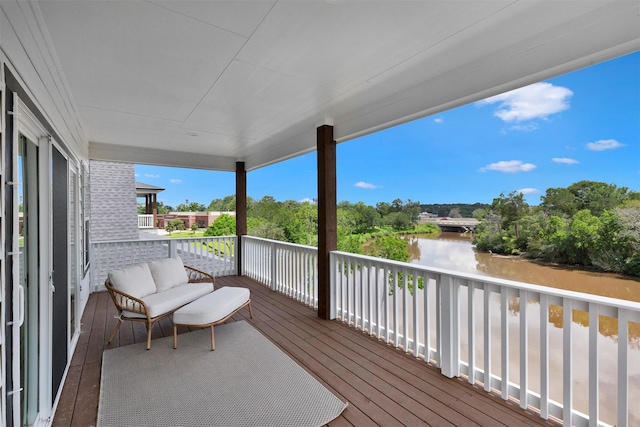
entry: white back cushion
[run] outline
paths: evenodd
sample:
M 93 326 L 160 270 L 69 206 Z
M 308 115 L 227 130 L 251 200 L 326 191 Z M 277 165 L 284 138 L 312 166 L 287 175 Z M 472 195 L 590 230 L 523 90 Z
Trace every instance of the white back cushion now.
M 182 261 L 180 257 L 173 257 L 149 263 L 149 267 L 158 292 L 162 292 L 178 285 L 185 284 L 189 281 Z
M 148 265 L 146 264 L 141 264 L 127 268 L 109 272 L 109 282 L 117 289 L 134 297 L 139 298 L 152 294 L 156 292 L 156 286 Z

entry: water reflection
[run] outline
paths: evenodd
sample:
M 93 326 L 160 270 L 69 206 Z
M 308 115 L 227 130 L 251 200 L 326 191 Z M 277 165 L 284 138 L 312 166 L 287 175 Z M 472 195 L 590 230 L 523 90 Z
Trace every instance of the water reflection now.
M 592 272 L 566 267 L 539 264 L 520 259 L 475 252 L 472 245 L 472 236 L 444 232 L 438 240 L 419 236 L 407 237 L 412 263 L 522 282 L 614 298 L 640 302 L 640 280 L 613 274 Z M 599 315 L 598 362 L 599 366 L 600 418 L 605 422 L 616 425 L 617 375 L 618 339 L 618 321 L 614 318 Z M 588 335 L 589 315 L 585 312 L 573 310 L 572 336 L 574 384 L 574 408 L 588 414 L 588 371 L 589 339 Z M 548 313 L 549 331 L 549 376 L 551 399 L 562 402 L 562 389 L 563 307 L 550 304 Z M 529 372 L 530 386 L 535 392 L 539 379 L 536 367 L 540 366 L 538 345 L 540 338 L 540 304 L 536 301 L 530 301 L 526 304 L 529 338 Z M 640 396 L 640 324 L 629 322 L 629 352 L 628 356 L 629 402 L 637 401 Z M 519 297 L 513 295 L 508 301 L 509 316 L 508 327 L 510 339 L 509 364 L 511 378 L 519 378 L 519 323 L 521 306 Z M 494 293 L 491 314 L 492 336 L 500 336 L 500 296 Z M 483 313 L 481 291 L 476 290 L 479 294 L 476 299 L 476 343 L 482 342 L 483 331 L 481 326 Z M 461 353 L 464 360 L 467 349 L 464 337 L 467 326 L 466 309 L 460 312 L 461 320 Z M 629 405 L 629 425 L 640 425 L 640 406 Z M 493 369 L 499 373 L 500 340 L 492 341 Z M 466 291 L 461 291 L 461 308 L 466 306 Z M 479 352 L 475 361 L 481 366 L 483 354 Z
M 436 239 L 431 239 L 415 235 L 406 237 L 408 244 L 408 249 L 411 256 L 410 263 L 447 269 L 469 273 L 484 274 L 476 268 L 476 254 L 471 245 L 471 236 L 457 233 L 442 233 L 440 238 Z
M 407 238 L 411 257 L 410 262 L 422 265 L 449 269 L 462 272 L 478 274 L 556 288 L 633 301 L 640 302 L 640 280 L 607 273 L 591 272 L 564 266 L 544 265 L 514 257 L 508 257 L 493 255 L 486 253 L 476 253 L 472 245 L 472 236 L 458 233 L 442 233 L 440 238 L 434 239 L 418 236 L 411 236 Z

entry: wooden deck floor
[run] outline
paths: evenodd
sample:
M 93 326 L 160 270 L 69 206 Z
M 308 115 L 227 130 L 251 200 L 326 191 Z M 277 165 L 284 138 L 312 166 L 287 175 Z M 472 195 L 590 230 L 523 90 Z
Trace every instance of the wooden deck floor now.
M 242 286 L 250 288 L 252 297 L 253 319 L 243 310 L 231 320 L 246 320 L 274 343 L 342 400 L 350 403 L 342 415 L 329 426 L 459 426 L 472 425 L 495 426 L 517 426 L 560 425 L 556 422 L 545 421 L 532 411 L 523 411 L 514 403 L 485 392 L 481 387 L 471 385 L 463 379 L 447 379 L 434 367 L 401 352 L 338 321 L 326 321 L 317 317 L 316 312 L 245 277 L 219 277 L 217 286 Z M 53 426 L 91 426 L 96 424 L 103 350 L 145 341 L 146 333 L 143 325 L 136 322 L 125 322 L 113 342 L 108 345 L 107 340 L 116 323 L 114 307 L 106 291 L 91 295 L 82 320 L 82 333 L 73 358 L 53 422 Z M 154 327 L 153 339 L 172 335 L 172 322 L 168 319 Z

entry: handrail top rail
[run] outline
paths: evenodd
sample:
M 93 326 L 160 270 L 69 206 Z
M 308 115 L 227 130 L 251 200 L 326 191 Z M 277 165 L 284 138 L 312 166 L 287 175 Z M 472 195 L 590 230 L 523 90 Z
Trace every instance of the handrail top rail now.
M 242 238 L 247 238 L 249 239 L 262 241 L 270 243 L 278 244 L 278 245 L 294 247 L 305 250 L 310 250 L 317 251 L 317 247 L 305 245 L 286 242 L 270 239 L 247 235 L 243 235 Z
M 471 273 L 459 272 L 436 267 L 432 267 L 414 264 L 380 258 L 364 255 L 338 251 L 332 251 L 331 254 L 361 259 L 377 263 L 392 265 L 405 269 L 425 271 L 429 273 L 442 274 L 453 277 L 479 282 L 497 285 L 510 288 L 522 290 L 563 298 L 568 298 L 588 303 L 592 303 L 630 310 L 640 313 L 640 302 L 636 302 L 632 301 L 601 296 L 549 287 L 522 282 Z
M 150 239 L 134 239 L 112 240 L 92 241 L 91 244 L 101 244 L 124 243 L 155 242 L 177 241 L 186 240 L 194 240 L 211 239 L 234 238 L 238 237 L 234 235 L 228 235 L 226 236 L 212 236 L 190 237 L 181 237 L 177 238 L 167 237 L 162 237 Z

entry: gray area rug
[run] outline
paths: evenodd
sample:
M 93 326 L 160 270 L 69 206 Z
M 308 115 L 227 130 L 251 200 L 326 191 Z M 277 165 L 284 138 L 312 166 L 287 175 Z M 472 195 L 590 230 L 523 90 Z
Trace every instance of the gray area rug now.
M 174 350 L 172 337 L 153 340 L 151 350 L 146 350 L 146 342 L 104 351 L 98 414 L 98 426 L 137 426 L 171 427 L 184 426 L 320 426 L 336 418 L 347 406 L 248 323 L 240 321 L 215 327 L 215 351 L 210 350 L 210 328 L 178 335 L 178 348 Z

